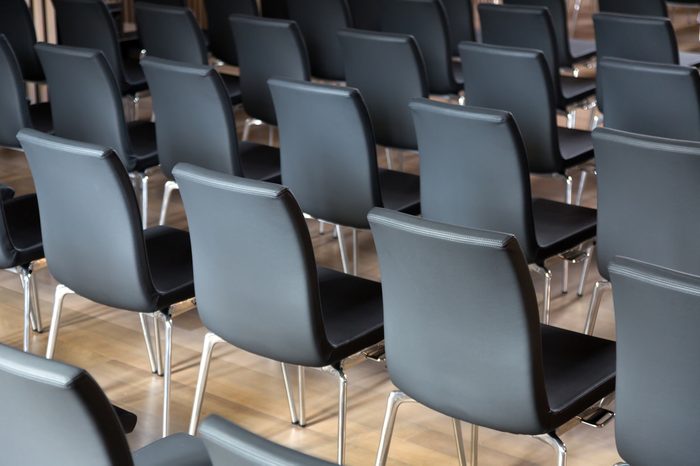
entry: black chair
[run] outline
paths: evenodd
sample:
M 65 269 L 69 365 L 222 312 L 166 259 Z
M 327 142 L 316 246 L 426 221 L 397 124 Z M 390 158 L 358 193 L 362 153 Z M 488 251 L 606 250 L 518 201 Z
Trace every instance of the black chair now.
M 615 288 L 614 293 L 616 321 L 617 363 L 619 373 L 616 383 L 616 442 L 618 451 L 629 465 L 651 465 L 660 464 L 691 465 L 696 462 L 697 433 L 700 429 L 700 419 L 697 401 L 697 391 L 700 386 L 700 373 L 696 363 L 700 354 L 700 346 L 697 335 L 700 301 L 700 277 L 679 272 L 627 258 L 616 258 L 610 265 L 610 274 Z M 663 403 L 659 403 L 659 394 L 665 394 Z
M 598 213 L 599 223 L 597 243 L 598 272 L 602 278 L 595 286 L 584 330 L 588 335 L 593 333 L 603 293 L 610 289 L 609 263 L 617 256 L 624 256 L 691 274 L 700 275 L 700 250 L 687 246 L 693 244 L 700 224 L 700 206 L 697 201 L 700 190 L 696 175 L 700 169 L 700 142 L 683 141 L 630 133 L 606 128 L 596 130 L 593 135 L 597 156 L 599 174 L 598 183 Z
M 55 134 L 61 137 L 105 146 L 114 149 L 133 178 L 141 186 L 141 209 L 143 226 L 147 227 L 148 213 L 148 177 L 157 169 L 158 161 L 155 132 L 155 125 L 149 121 L 126 122 L 118 86 L 108 62 L 101 51 L 46 44 L 38 44 L 36 48 L 46 74 L 51 94 L 51 108 Z
M 380 21 L 381 11 L 380 13 L 381 2 L 377 2 L 376 0 L 347 0 L 355 28 L 364 30 L 377 31 L 380 29 Z
M 344 272 L 349 273 L 348 263 L 341 225 L 352 228 L 353 250 L 353 274 L 357 274 L 358 256 L 357 229 L 368 229 L 367 214 L 373 207 L 382 207 L 413 214 L 420 212 L 418 175 L 378 168 L 375 143 L 370 118 L 359 91 L 353 88 L 339 87 L 295 81 L 272 79 L 269 83 L 279 124 L 282 180 L 293 192 L 303 211 L 312 217 L 335 224 Z
M 474 26 L 473 9 L 472 0 L 443 0 L 443 4 L 447 17 L 449 27 L 451 42 L 451 52 L 454 57 L 459 57 L 458 44 L 463 41 L 476 41 L 476 35 Z
M 209 49 L 216 58 L 226 63 L 236 66 L 238 65 L 238 57 L 229 19 L 232 14 L 256 16 L 259 14 L 256 0 L 204 0 L 204 3 L 207 16 L 207 29 L 209 41 Z
M 212 67 L 191 65 L 149 57 L 141 61 L 151 89 L 156 120 L 156 132 L 161 163 L 161 170 L 168 180 L 165 185 L 159 221 L 160 226 L 165 223 L 171 193 L 178 187 L 172 176 L 172 169 L 178 162 L 186 162 L 218 172 L 268 181 L 279 181 L 280 167 L 278 148 L 249 142 L 238 142 L 234 116 L 221 76 Z
M 428 78 L 428 86 L 430 94 L 447 95 L 458 95 L 463 86 L 460 63 L 452 61 L 453 47 L 446 12 L 441 0 L 387 0 L 382 2 L 381 29 L 386 32 L 411 35 L 416 40 L 423 57 Z
M 167 6 L 174 7 L 187 7 L 187 0 L 134 0 L 134 5 L 137 6 L 141 4 L 146 4 Z
M 379 283 L 316 266 L 310 235 L 301 210 L 289 190 L 278 185 L 234 177 L 180 163 L 173 172 L 181 189 L 192 239 L 195 281 L 199 314 L 209 332 L 205 338 L 189 433 L 196 432 L 213 345 L 223 341 L 258 355 L 282 362 L 285 383 L 288 388 L 285 364 L 322 368 L 336 376 L 339 383 L 338 462 L 344 463 L 347 380 L 344 369 L 350 358 L 361 359 L 363 350 L 383 340 L 381 287 Z M 294 411 L 294 402 L 288 389 L 289 410 Z M 300 393 L 303 394 L 303 368 L 300 368 Z M 305 421 L 302 413 L 298 421 L 302 426 Z
M 261 16 L 269 18 L 280 19 L 290 19 L 286 0 L 260 0 L 260 6 Z
M 22 0 L 5 0 L 0 3 L 0 34 L 4 34 L 16 56 L 20 67 L 23 80 L 28 81 L 40 82 L 45 80 L 41 65 L 34 49 L 37 39 L 32 16 L 26 1 Z
M 112 149 L 64 139 L 23 128 L 18 137 L 27 155 L 37 191 L 44 248 L 50 272 L 59 284 L 56 288 L 50 332 L 46 356 L 53 359 L 63 302 L 66 295 L 75 293 L 100 304 L 139 313 L 152 372 L 162 373 L 159 320 L 163 321 L 165 333 L 163 436 L 168 432 L 172 339 L 172 305 L 193 298 L 194 294 L 189 236 L 186 232 L 161 226 L 142 231 L 137 202 L 122 162 Z M 154 317 L 156 355 L 154 356 L 146 315 Z
M 528 157 L 516 123 L 510 114 L 502 111 L 458 106 L 421 100 L 410 103 L 415 121 L 421 159 L 421 213 L 424 218 L 453 225 L 511 233 L 517 238 L 532 271 L 542 274 L 545 279 L 543 322 L 549 323 L 552 272 L 545 265 L 545 261 L 553 257 L 561 258 L 566 263 L 583 261 L 583 266 L 577 294 L 582 295 L 596 232 L 596 210 L 543 199 L 532 199 L 528 167 Z M 568 267 L 564 267 L 561 291 L 568 292 Z
M 388 168 L 392 169 L 391 148 L 416 151 L 417 147 L 416 139 L 408 103 L 412 98 L 429 97 L 428 77 L 420 50 L 415 39 L 409 35 L 353 30 L 339 31 L 339 36 L 344 53 L 347 85 L 360 91 L 369 112 L 377 144 L 384 145 Z
M 641 15 L 661 17 L 668 17 L 668 12 L 665 0 L 598 0 L 599 12 L 605 12 L 635 15 Z
M 385 464 L 398 406 L 405 401 L 416 401 L 453 419 L 510 433 L 536 436 L 556 449 L 559 466 L 566 465 L 566 447 L 554 431 L 613 392 L 615 381 L 615 343 L 539 323 L 536 297 L 518 241 L 510 235 L 445 225 L 382 209 L 374 209 L 369 219 L 376 242 L 382 277 L 386 331 L 385 338 L 389 376 L 398 389 L 389 396 L 376 464 Z M 432 351 L 426 352 L 423 344 L 429 344 Z M 438 364 L 434 354 L 440 355 Z
M 312 76 L 324 80 L 343 81 L 345 77 L 343 55 L 337 35 L 338 30 L 354 27 L 347 0 L 287 0 L 290 19 L 296 22 L 304 38 L 308 53 Z
M 204 35 L 190 9 L 185 7 L 179 7 L 163 6 L 143 1 L 136 4 L 135 8 L 140 40 L 143 45 L 146 55 L 148 56 L 198 65 L 209 65 L 208 54 Z M 228 94 L 233 105 L 240 103 L 241 99 L 240 85 L 238 77 L 228 74 L 221 74 Z

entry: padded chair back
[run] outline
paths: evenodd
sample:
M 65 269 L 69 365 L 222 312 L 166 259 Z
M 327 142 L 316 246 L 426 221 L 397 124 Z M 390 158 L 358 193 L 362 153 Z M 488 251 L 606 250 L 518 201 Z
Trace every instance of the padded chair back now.
M 526 153 L 518 128 L 510 114 L 502 111 L 452 105 L 424 100 L 417 100 L 410 104 L 416 127 L 419 151 L 421 155 L 421 194 L 422 216 L 429 220 L 459 226 L 506 232 L 514 235 L 522 246 L 528 262 L 534 262 L 537 249 L 533 220 L 529 174 Z
M 172 169 L 177 163 L 186 162 L 212 170 L 229 174 L 243 175 L 238 156 L 238 143 L 233 112 L 221 76 L 209 66 L 190 65 L 146 56 L 141 62 L 151 91 L 156 122 L 156 135 L 161 171 L 172 180 Z
M 337 34 L 339 30 L 352 27 L 352 20 L 347 0 L 287 0 L 290 18 L 296 22 L 303 35 L 308 51 L 312 75 L 321 79 L 343 81 L 345 76 L 343 56 Z
M 530 434 L 541 430 L 548 416 L 549 407 L 544 385 L 541 340 L 536 296 L 525 260 L 516 239 L 510 235 L 446 225 L 383 209 L 375 209 L 368 216 L 377 248 L 382 277 L 386 354 L 390 378 L 398 388 L 417 401 L 448 416 L 486 427 L 514 433 Z M 429 344 L 432 351 L 426 352 L 423 344 Z M 436 362 L 435 354 L 441 355 Z
M 605 58 L 598 63 L 598 79 L 605 96 L 605 123 L 607 127 L 635 133 L 652 135 L 667 138 L 700 141 L 700 76 L 697 69 L 678 65 L 656 64 L 609 58 Z
M 512 114 L 521 132 L 526 149 L 530 173 L 562 173 L 563 167 L 558 142 L 554 91 L 544 55 L 540 51 L 510 48 L 472 43 L 462 43 L 460 48 L 465 84 L 465 92 L 467 101 L 470 105 L 508 111 Z
M 365 30 L 377 31 L 380 29 L 381 3 L 374 0 L 347 0 L 350 10 L 353 23 L 355 28 Z
M 367 214 L 371 208 L 382 205 L 378 176 L 376 151 L 369 114 L 357 89 L 283 80 L 271 80 L 269 83 L 278 117 L 281 155 L 281 171 L 283 182 L 291 189 L 304 212 L 320 219 L 356 228 L 368 228 Z
M 274 107 L 267 83 L 270 78 L 283 78 L 310 81 L 310 70 L 308 57 L 304 41 L 298 26 L 294 21 L 251 17 L 234 15 L 230 18 L 238 53 L 240 72 L 240 83 L 243 106 L 249 115 L 269 124 L 276 125 Z
M 4 35 L 0 34 L 0 80 L 3 84 L 0 88 L 0 122 L 0 146 L 15 148 L 20 148 L 16 136 L 17 132 L 22 128 L 32 126 L 27 102 L 26 87 L 20 68 L 10 44 Z
M 0 34 L 4 34 L 17 58 L 21 71 L 24 80 L 33 81 L 43 81 L 44 77 L 42 69 L 35 51 L 34 46 L 37 42 L 33 19 L 28 6 L 25 0 L 4 0 L 0 2 Z
M 598 200 L 597 255 L 600 274 L 609 279 L 608 264 L 617 256 L 626 256 L 693 274 L 700 275 L 700 250 L 688 246 L 695 243 L 700 226 L 700 184 L 697 180 L 697 174 L 700 170 L 700 143 L 633 134 L 606 128 L 596 130 L 593 134 L 598 176 Z
M 231 15 L 243 15 L 258 16 L 258 8 L 256 0 L 205 0 L 204 3 L 207 15 L 207 28 L 209 40 L 209 48 L 213 55 L 219 59 L 231 65 L 238 65 L 238 57 L 229 19 Z
M 128 175 L 114 151 L 103 147 L 69 140 L 27 129 L 20 131 L 18 137 L 28 158 L 38 197 L 44 249 L 51 273 L 57 280 L 85 298 L 108 306 L 142 312 L 152 312 L 155 306 L 157 295 L 153 287 L 147 262 L 139 209 Z
M 665 0 L 599 0 L 599 11 L 604 12 L 637 15 L 664 17 L 668 16 L 668 13 Z
M 0 344 L 0 404 L 3 414 L 3 421 L 0 425 L 0 434 L 3 438 L 3 462 L 7 464 L 32 464 L 37 465 L 60 464 L 80 466 L 132 466 L 133 462 L 125 435 L 110 402 L 93 378 L 84 370 L 5 346 Z
M 120 92 L 109 64 L 103 53 L 99 50 L 42 44 L 35 46 L 46 75 L 51 94 L 51 108 L 55 135 L 68 139 L 105 146 L 114 149 L 126 167 L 130 164 L 127 157 L 131 150 Z
M 175 7 L 159 5 L 141 1 L 135 4 L 137 24 L 141 43 L 148 56 L 200 65 L 208 65 L 208 56 L 203 34 L 191 10 L 185 7 Z
M 593 16 L 597 49 L 597 55 L 599 59 L 610 57 L 649 62 L 672 64 L 678 64 L 679 54 L 675 33 L 671 22 L 668 18 L 644 16 L 637 16 L 608 13 L 600 13 Z
M 458 44 L 463 41 L 475 41 L 473 10 L 472 0 L 443 0 L 442 2 L 445 10 L 449 26 L 451 45 L 451 54 L 457 56 L 458 54 Z
M 614 291 L 617 351 L 616 408 L 615 434 L 618 451 L 627 463 L 634 465 L 673 464 L 690 465 L 696 462 L 697 434 L 700 430 L 700 411 L 697 401 L 697 394 L 700 389 L 700 373 L 697 363 L 700 353 L 700 340 L 696 337 L 700 324 L 700 277 L 686 274 L 625 258 L 617 258 L 610 267 Z M 663 403 L 659 403 L 659 394 L 670 394 Z
M 413 124 L 408 106 L 409 101 L 414 98 L 429 97 L 428 80 L 422 56 L 415 39 L 408 35 L 351 30 L 339 31 L 339 35 L 345 58 L 346 82 L 348 86 L 358 89 L 364 99 L 370 114 L 377 144 L 403 149 L 415 150 L 417 146 Z
M 414 37 L 421 51 L 425 63 L 430 93 L 444 95 L 455 94 L 460 90 L 455 80 L 452 64 L 452 43 L 446 14 L 441 0 L 384 0 L 382 6 L 381 27 L 382 31 L 410 35 Z
M 307 366 L 318 366 L 326 363 L 331 350 L 322 321 L 316 267 L 310 236 L 301 211 L 290 191 L 278 185 L 235 177 L 181 163 L 174 169 L 174 176 L 180 188 L 187 215 L 192 244 L 195 289 L 200 317 L 207 328 L 237 347 L 271 359 Z

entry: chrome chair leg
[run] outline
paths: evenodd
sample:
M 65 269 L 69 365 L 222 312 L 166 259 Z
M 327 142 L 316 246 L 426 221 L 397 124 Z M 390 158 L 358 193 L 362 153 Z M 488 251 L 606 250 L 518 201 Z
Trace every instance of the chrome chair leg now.
M 31 297 L 30 286 L 31 266 L 19 268 L 20 279 L 22 284 L 23 292 L 23 352 L 29 352 L 29 344 L 31 328 Z
M 141 200 L 142 222 L 143 228 L 146 229 L 148 225 L 148 196 L 149 176 L 144 173 L 140 176 L 141 190 Z
M 302 427 L 306 427 L 305 408 L 305 368 L 302 366 L 298 366 L 298 392 L 299 397 L 298 414 L 298 425 Z
M 262 125 L 262 121 L 259 120 L 254 118 L 249 117 L 245 119 L 242 137 L 241 141 L 247 141 L 249 137 L 250 132 L 250 128 L 253 126 L 257 126 Z
M 550 433 L 542 435 L 535 437 L 540 440 L 554 448 L 557 454 L 557 466 L 566 466 L 567 460 L 567 450 L 566 446 L 562 440 L 557 436 L 556 432 L 550 432 Z
M 322 235 L 325 233 L 325 222 L 321 220 L 319 220 L 319 234 Z
M 55 290 L 54 303 L 52 313 L 51 325 L 49 335 L 46 353 L 46 359 L 53 359 L 58 334 L 59 324 L 64 299 L 67 294 L 73 294 L 74 292 L 64 285 L 58 284 Z
M 33 264 L 29 264 L 32 270 L 28 278 L 30 293 L 30 299 L 31 309 L 30 318 L 33 331 L 39 333 L 43 333 L 43 327 L 40 306 L 38 295 L 37 284 Z
M 399 406 L 406 402 L 416 402 L 404 393 L 398 390 L 390 393 L 388 397 L 386 410 L 381 433 L 380 441 L 375 462 L 375 466 L 384 466 L 387 460 L 394 427 Z
M 164 390 L 163 401 L 163 411 L 162 438 L 168 437 L 169 429 L 170 399 L 171 391 L 172 361 L 172 318 L 170 310 L 165 313 L 162 311 L 157 311 L 156 314 L 159 319 L 163 321 L 165 332 L 165 371 L 163 383 Z
M 338 238 L 338 242 L 340 251 L 342 267 L 344 273 L 349 273 L 349 269 L 348 265 L 347 254 L 345 246 L 345 242 L 340 225 L 336 225 L 335 228 Z
M 583 262 L 582 267 L 579 283 L 577 291 L 577 296 L 582 297 L 584 293 L 585 282 L 589 271 L 591 259 L 593 254 L 594 245 L 590 245 L 586 250 L 586 257 Z
M 545 282 L 544 293 L 543 312 L 541 317 L 541 321 L 546 324 L 550 323 L 549 322 L 550 313 L 551 291 L 551 284 L 552 274 L 550 270 L 545 267 L 534 264 L 531 264 L 529 267 L 531 271 L 541 274 L 544 278 Z
M 578 18 L 580 13 L 582 2 L 582 0 L 574 0 L 573 7 L 572 15 L 572 19 L 571 34 L 574 35 L 577 25 Z
M 587 317 L 584 329 L 584 334 L 592 335 L 593 333 L 599 309 L 604 292 L 611 289 L 612 286 L 610 282 L 604 280 L 602 281 L 597 281 L 595 285 L 588 311 Z
M 200 416 L 204 393 L 205 393 L 210 362 L 213 351 L 215 345 L 224 341 L 224 340 L 212 332 L 208 332 L 204 338 L 197 383 L 189 427 L 188 433 L 193 436 L 196 435 Z M 287 380 L 283 363 L 283 375 L 285 375 L 285 385 Z M 292 405 L 290 403 L 290 410 Z
M 586 170 L 582 170 L 581 173 L 577 190 L 575 205 L 580 205 L 581 203 L 584 190 L 586 181 L 587 179 L 588 173 Z
M 146 320 L 146 314 L 140 312 L 139 315 L 142 331 L 144 338 L 150 367 L 153 374 L 157 374 L 158 370 L 156 364 L 151 333 Z
M 153 321 L 154 329 L 154 342 L 155 348 L 156 370 L 157 375 L 163 376 L 162 348 L 160 332 L 159 316 L 154 312 L 151 316 Z
M 391 149 L 387 147 L 385 147 L 385 154 L 387 166 L 387 168 L 391 170 L 392 168 L 392 158 Z
M 337 440 L 338 444 L 337 463 L 341 465 L 345 463 L 346 424 L 347 404 L 347 378 L 341 367 L 336 368 L 339 384 L 338 432 L 338 438 Z
M 353 254 L 353 275 L 357 275 L 358 271 L 358 232 L 356 228 L 352 228 L 352 232 Z
M 271 125 L 268 125 L 268 144 L 269 146 L 273 146 L 274 145 L 275 133 L 275 127 Z
M 479 429 L 478 425 L 472 424 L 471 427 L 471 445 L 470 466 L 478 466 L 478 446 L 479 448 L 478 439 L 478 435 Z
M 453 434 L 454 432 L 457 454 L 460 466 L 467 466 L 466 456 L 465 451 L 462 432 L 461 425 L 461 420 L 452 418 L 453 428 Z
M 167 212 L 169 206 L 171 195 L 174 190 L 179 189 L 177 183 L 171 180 L 167 180 L 165 184 L 159 220 L 158 225 L 164 225 L 165 223 Z
M 567 123 L 566 127 L 570 129 L 571 129 L 575 128 L 576 124 L 576 110 L 574 109 L 569 109 L 566 115 L 567 121 Z
M 568 204 L 572 204 L 573 184 L 573 178 L 572 176 L 567 174 L 568 175 L 564 175 L 565 189 L 565 203 Z
M 565 186 L 565 200 L 566 204 L 572 204 L 573 184 L 573 180 L 572 176 L 568 174 L 564 176 Z M 562 264 L 562 293 L 566 294 L 568 292 L 569 266 L 569 262 L 565 260 Z
M 287 364 L 285 363 L 281 363 L 282 374 L 288 403 L 289 406 L 291 423 L 294 424 L 299 424 L 299 420 L 297 416 L 296 408 L 293 395 L 290 384 L 289 379 Z

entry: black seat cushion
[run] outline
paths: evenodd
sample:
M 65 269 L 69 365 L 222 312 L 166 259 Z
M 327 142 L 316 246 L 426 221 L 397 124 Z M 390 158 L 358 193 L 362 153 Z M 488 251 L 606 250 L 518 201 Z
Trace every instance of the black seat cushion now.
M 569 38 L 569 47 L 572 58 L 576 61 L 581 61 L 586 60 L 593 57 L 596 53 L 596 45 L 594 41 L 571 38 Z
M 539 247 L 536 257 L 536 261 L 541 264 L 546 259 L 573 248 L 586 240 L 594 238 L 596 234 L 596 222 L 597 210 L 589 208 L 566 204 L 546 199 L 533 199 L 533 213 L 537 242 Z
M 211 466 L 212 464 L 203 442 L 199 439 L 183 433 L 179 433 L 158 440 L 133 453 L 134 466 Z
M 576 78 L 569 76 L 563 76 L 560 78 L 561 92 L 560 109 L 565 110 L 565 107 L 582 101 L 594 95 L 596 90 L 596 83 L 595 79 L 581 78 Z
M 7 228 L 12 246 L 17 252 L 15 264 L 1 264 L 5 268 L 27 264 L 32 261 L 40 259 L 44 257 L 40 224 L 39 211 L 37 199 L 35 194 L 31 194 L 13 198 L 4 202 L 5 217 L 7 224 Z
M 135 121 L 128 124 L 128 131 L 133 153 L 128 155 L 130 162 L 129 170 L 142 171 L 148 168 L 155 166 L 159 163 L 157 154 L 155 124 L 149 121 Z
M 162 308 L 193 297 L 194 293 L 192 258 L 190 240 L 188 233 L 177 229 L 165 226 L 158 226 L 144 230 L 144 236 L 149 267 L 154 286 L 159 295 L 158 307 Z
M 592 132 L 566 128 L 557 127 L 557 131 L 561 156 L 563 160 L 565 168 L 572 167 L 593 159 L 594 155 L 593 143 L 591 133 Z
M 416 215 L 420 213 L 420 178 L 412 174 L 391 170 L 379 169 L 379 181 L 383 204 L 384 207 L 409 214 Z
M 48 102 L 44 103 L 40 103 L 29 106 L 29 114 L 33 129 L 44 132 L 49 133 L 53 132 L 53 124 L 50 104 Z
M 221 73 L 221 76 L 230 99 L 233 106 L 242 102 L 239 77 L 227 74 Z
M 126 92 L 131 95 L 146 90 L 148 86 L 146 79 L 138 59 L 129 57 L 125 57 L 123 60 L 123 65 L 124 77 L 128 86 L 127 87 Z
M 280 153 L 278 148 L 260 144 L 244 141 L 239 143 L 238 149 L 244 176 L 248 178 L 277 183 L 280 181 Z

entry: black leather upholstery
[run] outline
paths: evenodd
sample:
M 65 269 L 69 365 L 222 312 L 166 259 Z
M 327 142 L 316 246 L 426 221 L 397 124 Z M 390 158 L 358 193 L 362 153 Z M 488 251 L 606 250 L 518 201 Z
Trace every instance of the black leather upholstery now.
M 678 47 L 672 23 L 668 18 L 644 16 L 636 16 L 611 13 L 600 13 L 593 16 L 596 40 L 598 46 L 600 58 L 609 57 L 641 61 L 671 64 L 678 64 L 679 56 Z
M 369 217 L 378 251 L 384 297 L 385 335 L 388 369 L 392 382 L 410 397 L 448 416 L 493 429 L 520 434 L 539 434 L 550 432 L 614 390 L 615 366 L 615 343 L 539 324 L 537 300 L 526 262 L 515 238 L 509 235 L 440 224 L 383 209 L 374 209 Z M 424 344 L 430 345 L 431 352 L 424 351 Z
M 472 0 L 443 0 L 443 4 L 449 25 L 451 44 L 451 52 L 454 56 L 458 56 L 458 44 L 463 41 L 475 41 L 476 39 L 474 27 L 473 8 Z
M 243 15 L 258 16 L 258 8 L 256 0 L 205 0 L 204 3 L 207 15 L 207 28 L 209 40 L 209 47 L 213 55 L 219 59 L 231 65 L 238 65 L 238 57 L 229 19 L 231 15 Z
M 348 0 L 348 2 L 353 22 L 355 28 L 365 30 L 378 31 L 380 27 L 380 13 L 381 2 L 377 2 L 376 0 Z
M 31 194 L 2 200 L 0 210 L 0 216 L 2 223 L 0 230 L 0 268 L 5 269 L 28 264 L 44 257 L 38 207 L 36 195 Z
M 210 466 L 213 464 L 210 458 L 207 450 L 202 440 L 188 435 L 184 433 L 178 433 L 158 440 L 138 450 L 133 453 L 133 459 L 135 466 Z M 229 465 L 236 465 L 236 463 L 231 463 L 232 458 L 228 457 Z
M 665 0 L 599 0 L 599 11 L 604 12 L 638 15 L 656 16 L 659 17 L 667 17 L 668 13 Z
M 41 66 L 34 50 L 34 46 L 37 41 L 34 26 L 33 18 L 27 4 L 24 0 L 5 0 L 0 3 L 0 34 L 4 34 L 16 56 L 21 72 L 23 79 L 29 81 L 44 81 L 44 76 Z

